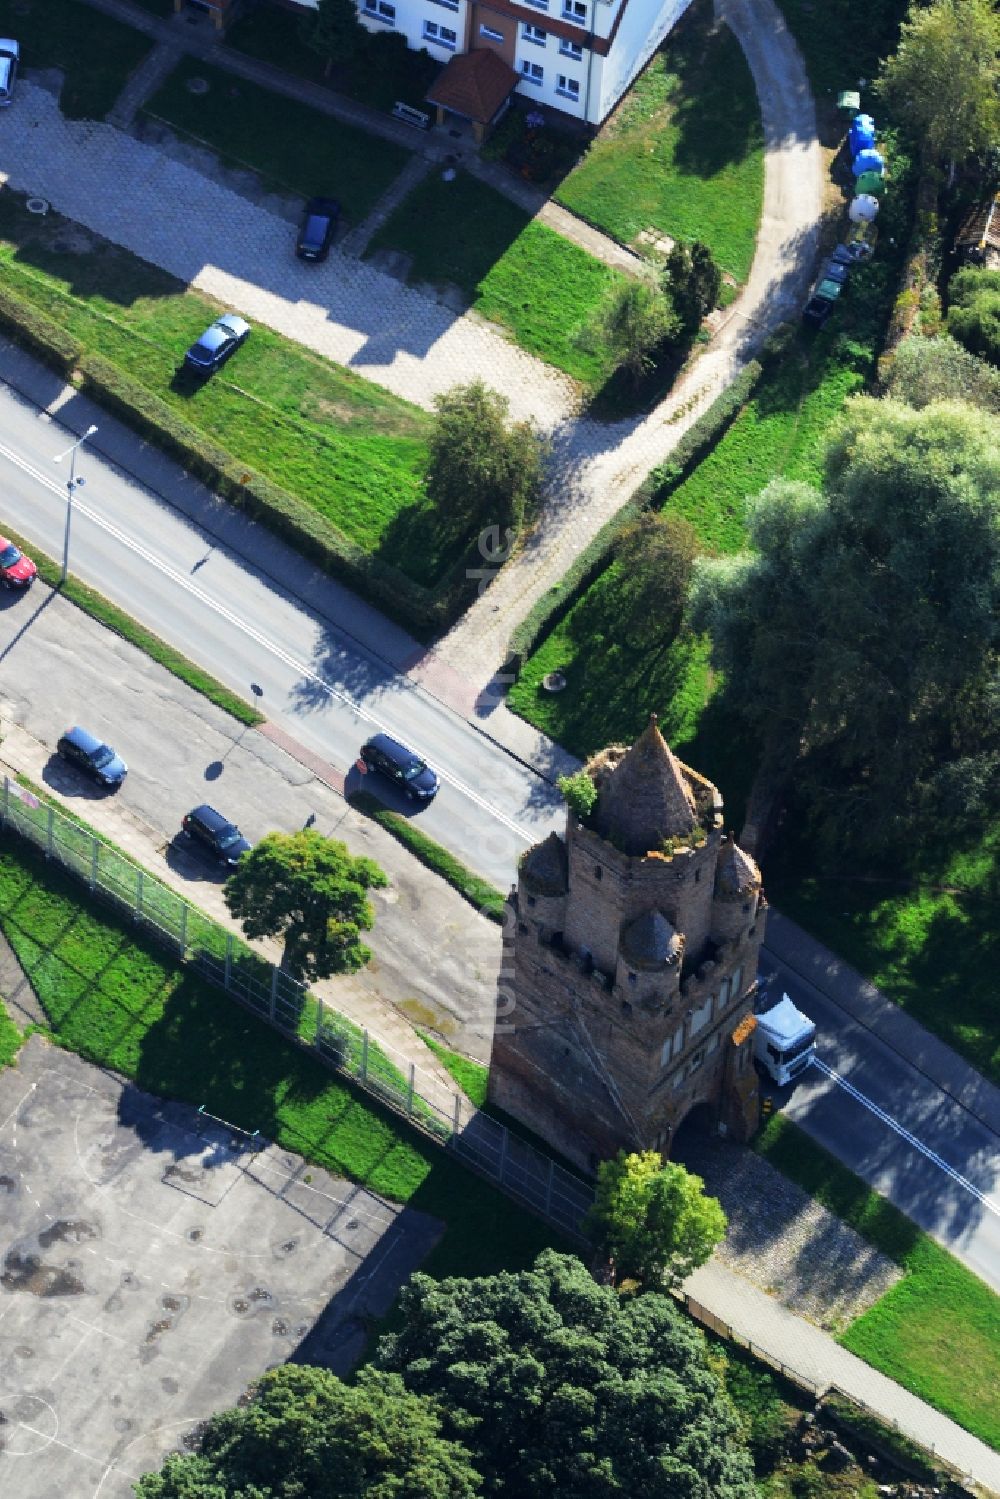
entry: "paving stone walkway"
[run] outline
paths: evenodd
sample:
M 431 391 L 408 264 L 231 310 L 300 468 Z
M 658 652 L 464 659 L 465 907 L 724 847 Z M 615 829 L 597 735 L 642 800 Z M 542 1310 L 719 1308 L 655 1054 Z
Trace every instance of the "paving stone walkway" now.
M 182 55 L 182 49 L 175 40 L 165 40 L 157 43 L 130 77 L 107 117 L 108 123 L 121 130 L 130 129 L 141 106 L 162 84 L 177 65 Z
M 341 253 L 360 259 L 374 236 L 383 226 L 399 206 L 429 173 L 435 164 L 425 156 L 414 155 L 378 201 L 364 220 L 352 227 L 340 242 L 338 247 Z
M 676 1158 L 704 1179 L 708 1192 L 719 1199 L 729 1221 L 727 1237 L 715 1254 L 722 1264 L 741 1275 L 793 1313 L 830 1332 L 839 1333 L 885 1294 L 903 1275 L 899 1267 L 762 1158 L 742 1148 L 707 1136 L 683 1147 Z

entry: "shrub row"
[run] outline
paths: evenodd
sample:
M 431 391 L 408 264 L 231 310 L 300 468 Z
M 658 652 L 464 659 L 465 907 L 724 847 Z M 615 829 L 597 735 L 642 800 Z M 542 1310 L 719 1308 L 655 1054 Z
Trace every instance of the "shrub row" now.
M 348 800 L 355 809 L 374 820 L 401 843 L 428 868 L 440 876 L 482 914 L 498 924 L 503 924 L 506 898 L 497 888 L 471 871 L 448 851 L 410 823 L 406 818 L 386 808 L 371 793 L 361 791 L 350 794 Z
M 543 595 L 511 634 L 503 670 L 516 673 L 544 636 L 556 627 L 608 563 L 620 534 L 647 508 L 661 508 L 672 493 L 713 446 L 746 404 L 763 372 L 763 364 L 753 359 L 737 379 L 713 402 L 680 439 L 665 463 L 651 472 L 627 502 L 619 509 L 571 564 L 560 583 Z
M 328 573 L 364 597 L 422 639 L 429 639 L 453 620 L 468 600 L 470 585 L 464 558 L 454 565 L 434 590 L 426 589 L 353 543 L 315 510 L 282 487 L 245 466 L 144 386 L 101 355 L 83 352 L 81 344 L 56 322 L 5 288 L 0 288 L 0 324 L 12 337 L 66 377 L 73 376 L 89 395 L 163 450 L 224 499 L 247 512 Z

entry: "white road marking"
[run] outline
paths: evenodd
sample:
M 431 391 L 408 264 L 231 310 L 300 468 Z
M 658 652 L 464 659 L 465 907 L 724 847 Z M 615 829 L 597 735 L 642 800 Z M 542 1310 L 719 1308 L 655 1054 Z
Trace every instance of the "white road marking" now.
M 171 566 L 74 496 L 73 505 L 74 513 L 83 515 L 131 551 L 282 662 L 318 686 L 331 698 L 340 702 L 377 731 L 393 734 L 393 727 L 378 718 L 346 693 L 328 683 L 321 675 L 280 647 L 231 610 L 214 599 L 188 577 Z M 535 834 L 524 829 L 466 784 L 446 771 L 438 771 L 439 778 L 529 844 L 535 841 Z M 63 495 L 63 486 L 0 441 L 0 454 L 52 492 Z
M 0 1134 L 16 1116 L 25 1102 L 35 1090 L 37 1086 L 37 1082 L 31 1084 L 19 1102 L 0 1125 Z M 13 1137 L 13 1142 L 16 1147 L 16 1126 Z
M 1000 1203 L 990 1197 L 915 1136 L 878 1105 L 818 1058 L 814 1056 L 812 1065 L 867 1109 L 916 1150 L 940 1169 L 996 1216 L 1000 1218 Z

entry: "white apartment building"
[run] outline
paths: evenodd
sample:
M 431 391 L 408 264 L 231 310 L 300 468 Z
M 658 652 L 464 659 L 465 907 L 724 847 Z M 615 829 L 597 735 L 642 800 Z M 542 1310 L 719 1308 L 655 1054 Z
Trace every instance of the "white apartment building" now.
M 691 0 L 357 0 L 360 19 L 371 30 L 386 28 L 398 31 L 413 49 L 425 48 L 444 63 L 454 56 L 483 51 L 494 52 L 517 78 L 495 68 L 484 93 L 489 100 L 505 87 L 504 103 L 511 91 L 596 126 L 603 121 L 687 7 Z M 315 0 L 298 0 L 303 7 L 315 6 Z

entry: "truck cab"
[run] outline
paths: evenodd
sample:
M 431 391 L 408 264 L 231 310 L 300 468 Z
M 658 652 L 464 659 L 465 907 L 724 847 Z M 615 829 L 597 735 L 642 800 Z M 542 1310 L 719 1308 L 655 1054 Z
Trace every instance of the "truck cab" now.
M 783 1086 L 793 1081 L 811 1064 L 815 1051 L 816 1025 L 798 1009 L 788 995 L 784 994 L 778 1004 L 756 1016 L 757 1024 L 755 1035 L 755 1059 L 778 1086 Z

